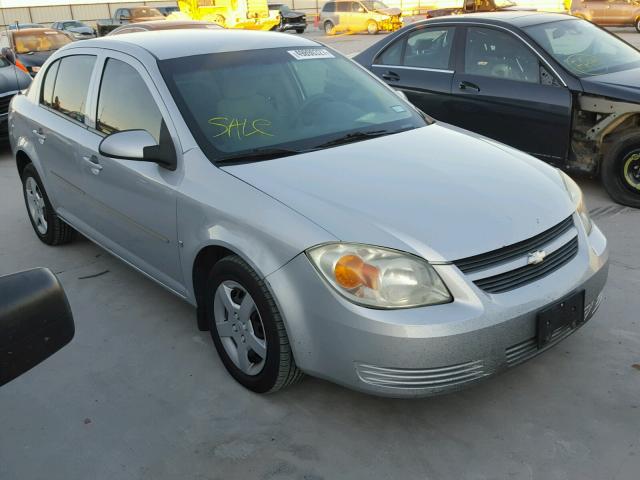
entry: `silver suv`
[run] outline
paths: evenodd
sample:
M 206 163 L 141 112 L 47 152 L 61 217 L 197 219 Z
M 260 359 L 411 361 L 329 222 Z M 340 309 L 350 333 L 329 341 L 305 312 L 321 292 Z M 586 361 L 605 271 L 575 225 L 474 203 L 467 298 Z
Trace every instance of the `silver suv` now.
M 330 1 L 325 4 L 320 15 L 320 21 L 327 36 L 342 32 L 367 32 L 374 35 L 380 31 L 395 31 L 402 27 L 401 10 L 397 8 L 389 8 L 382 2 L 375 0 L 349 1 L 344 0 Z

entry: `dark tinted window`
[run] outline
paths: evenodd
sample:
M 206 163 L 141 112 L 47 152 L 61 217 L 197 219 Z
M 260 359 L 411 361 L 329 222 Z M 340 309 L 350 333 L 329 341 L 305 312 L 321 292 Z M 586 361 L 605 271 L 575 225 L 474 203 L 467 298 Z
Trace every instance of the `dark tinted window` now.
M 451 51 L 455 29 L 452 27 L 448 28 L 426 28 L 410 34 L 407 40 L 404 57 L 404 65 L 408 66 L 437 69 L 449 69 L 449 64 Z
M 335 5 L 337 5 L 337 11 L 340 12 L 350 12 L 351 10 L 352 2 L 339 2 Z
M 540 71 L 538 58 L 524 43 L 512 35 L 494 29 L 470 27 L 467 33 L 465 59 L 465 73 L 517 81 L 533 83 L 540 83 Z
M 385 65 L 402 65 L 402 50 L 405 42 L 405 38 L 401 38 L 384 50 L 382 54 L 378 57 L 375 63 Z
M 333 2 L 327 2 L 324 6 L 322 10 L 324 12 L 335 12 L 335 8 L 336 4 Z
M 138 129 L 147 130 L 159 143 L 162 121 L 162 116 L 155 102 L 144 81 L 133 67 L 121 61 L 114 59 L 108 59 L 103 73 L 98 100 L 97 123 L 96 128 L 105 134 L 109 134 L 119 131 Z
M 61 61 L 56 61 L 48 68 L 43 84 L 41 95 L 41 103 L 47 106 L 51 107 L 53 103 L 53 90 L 55 83 L 59 65 Z
M 51 104 L 52 108 L 80 122 L 84 122 L 84 113 L 89 86 L 91 76 L 95 62 L 95 57 L 87 55 L 75 55 L 62 58 L 59 62 L 58 70 L 53 92 L 53 98 Z

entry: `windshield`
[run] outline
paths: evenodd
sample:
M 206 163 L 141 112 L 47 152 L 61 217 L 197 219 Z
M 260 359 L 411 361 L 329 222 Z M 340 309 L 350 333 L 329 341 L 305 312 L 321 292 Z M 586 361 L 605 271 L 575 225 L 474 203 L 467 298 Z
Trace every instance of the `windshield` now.
M 366 0 L 361 2 L 365 7 L 366 9 L 370 11 L 389 8 L 383 2 L 377 1 Z
M 555 59 L 576 76 L 582 77 L 620 71 L 640 67 L 640 52 L 607 32 L 586 21 L 568 20 L 560 21 L 525 27 L 526 32 Z
M 352 134 L 351 139 L 369 134 L 389 134 L 426 125 L 428 121 L 396 94 L 349 61 L 320 47 L 306 48 L 280 48 L 201 55 L 160 61 L 161 71 L 184 117 L 204 152 L 214 161 L 239 154 L 282 149 L 301 151 L 324 147 L 327 143 Z
M 64 24 L 64 28 L 71 28 L 84 27 L 85 25 L 80 22 L 75 21 L 73 22 L 65 22 Z
M 56 50 L 67 44 L 73 42 L 66 34 L 56 31 L 47 30 L 45 31 L 29 31 L 31 32 L 16 31 L 13 35 L 15 49 L 17 54 L 26 54 L 32 52 L 42 52 Z
M 131 16 L 135 18 L 146 17 L 155 17 L 162 16 L 162 15 L 158 9 L 154 8 L 136 8 L 131 10 Z

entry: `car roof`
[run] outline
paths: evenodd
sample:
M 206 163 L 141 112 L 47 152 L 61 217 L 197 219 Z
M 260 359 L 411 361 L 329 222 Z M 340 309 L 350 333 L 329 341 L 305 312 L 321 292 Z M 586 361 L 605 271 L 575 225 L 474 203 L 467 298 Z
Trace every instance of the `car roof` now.
M 176 28 L 181 26 L 198 25 L 218 25 L 217 23 L 211 22 L 187 19 L 181 19 L 179 20 L 157 20 L 142 22 L 138 23 L 128 24 L 122 27 L 141 27 L 146 28 L 150 30 L 160 30 Z
M 41 28 L 37 28 L 33 27 L 35 28 L 23 28 L 19 30 L 14 30 L 11 32 L 15 35 L 20 35 L 24 33 L 28 34 L 31 33 L 44 33 L 48 32 L 50 33 L 54 33 L 58 35 L 64 35 L 63 33 L 58 30 L 46 27 Z
M 87 47 L 112 49 L 127 52 L 133 52 L 138 48 L 142 48 L 161 60 L 194 55 L 274 48 L 317 47 L 318 43 L 303 37 L 280 33 L 263 31 L 214 29 L 175 29 L 173 30 L 149 31 L 143 35 L 135 33 L 128 33 L 75 42 L 66 48 L 82 48 Z
M 530 11 L 516 11 L 488 12 L 475 13 L 462 15 L 438 17 L 422 21 L 417 23 L 449 23 L 453 22 L 458 23 L 476 23 L 480 21 L 497 25 L 512 25 L 518 27 L 523 27 L 563 20 L 578 20 L 577 18 L 567 14 Z

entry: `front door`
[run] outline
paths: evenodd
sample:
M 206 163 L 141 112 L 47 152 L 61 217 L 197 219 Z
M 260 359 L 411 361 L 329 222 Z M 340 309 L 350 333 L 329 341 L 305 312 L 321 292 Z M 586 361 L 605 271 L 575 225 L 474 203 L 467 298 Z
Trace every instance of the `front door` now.
M 607 24 L 612 25 L 636 25 L 636 20 L 635 15 L 638 9 L 639 8 L 628 0 L 610 0 L 606 3 L 608 7 L 606 11 L 607 19 Z
M 456 28 L 451 26 L 434 26 L 415 29 L 400 37 L 383 51 L 373 62 L 372 71 L 392 87 L 403 91 L 411 102 L 423 111 L 439 120 L 450 122 L 455 120 L 451 115 L 451 85 L 453 74 L 451 55 Z
M 572 100 L 571 92 L 559 82 L 553 73 L 525 43 L 513 34 L 497 28 L 472 26 L 467 28 L 464 49 L 458 53 L 456 60 L 456 72 L 453 78 L 452 93 L 454 98 L 452 112 L 455 124 L 504 143 L 548 161 L 561 162 L 566 159 L 569 148 Z
M 87 215 L 91 217 L 101 243 L 126 260 L 180 294 L 184 293 L 182 273 L 180 266 L 176 216 L 177 200 L 175 189 L 182 175 L 181 170 L 170 171 L 154 163 L 115 159 L 101 155 L 99 151 L 100 142 L 109 134 L 126 130 L 147 130 L 158 142 L 167 141 L 177 145 L 172 139 L 166 122 L 169 116 L 161 111 L 158 93 L 142 66 L 134 59 L 122 54 L 114 53 L 104 61 L 99 90 L 95 98 L 96 114 L 92 140 L 87 143 L 83 153 L 85 183 L 90 198 Z

